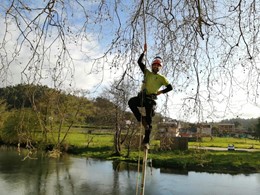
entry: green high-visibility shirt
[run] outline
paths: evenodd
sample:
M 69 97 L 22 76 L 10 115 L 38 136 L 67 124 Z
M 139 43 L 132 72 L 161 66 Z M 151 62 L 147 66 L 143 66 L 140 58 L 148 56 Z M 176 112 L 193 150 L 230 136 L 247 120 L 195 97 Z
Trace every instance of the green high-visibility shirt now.
M 146 93 L 149 95 L 150 94 L 157 94 L 157 93 L 161 86 L 166 86 L 170 83 L 169 82 L 163 75 L 156 73 L 158 74 L 155 74 L 149 70 L 147 69 L 145 69 L 145 81 L 142 86 L 142 89 L 146 89 Z

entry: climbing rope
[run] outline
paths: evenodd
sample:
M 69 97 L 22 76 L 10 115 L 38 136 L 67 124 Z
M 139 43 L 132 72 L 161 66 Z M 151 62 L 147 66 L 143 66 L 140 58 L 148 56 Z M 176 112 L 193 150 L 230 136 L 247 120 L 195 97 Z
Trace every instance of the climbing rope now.
M 139 142 L 138 159 L 138 165 L 136 185 L 136 195 L 137 195 L 139 191 L 139 187 L 140 171 L 141 151 L 142 139 L 142 123 L 143 117 L 141 117 L 140 129 L 139 136 Z M 145 184 L 146 163 L 147 159 L 148 152 L 148 148 L 145 147 L 144 156 L 143 156 L 142 177 L 141 189 L 140 194 L 142 195 L 144 194 Z M 146 26 L 145 9 L 145 0 L 142 0 L 143 10 L 143 20 L 144 38 L 144 46 L 146 50 L 146 54 L 147 52 L 147 47 Z M 142 93 L 141 100 L 141 108 L 143 108 L 144 93 Z M 145 55 L 145 64 L 147 60 Z M 145 81 L 145 75 L 144 77 L 144 83 Z

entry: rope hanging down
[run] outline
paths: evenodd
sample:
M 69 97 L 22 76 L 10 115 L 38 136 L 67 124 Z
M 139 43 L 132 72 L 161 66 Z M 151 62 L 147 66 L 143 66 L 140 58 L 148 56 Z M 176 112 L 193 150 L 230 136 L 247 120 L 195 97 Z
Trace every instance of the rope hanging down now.
M 146 46 L 147 42 L 146 31 L 146 23 L 145 10 L 145 1 L 144 0 L 142 1 L 143 5 L 143 21 L 144 35 L 144 43 Z
M 144 195 L 145 187 L 145 183 L 146 171 L 147 159 L 149 146 L 147 143 L 144 147 L 143 164 L 142 169 L 142 173 L 141 188 L 140 195 Z M 140 127 L 140 131 L 139 136 L 140 134 L 139 142 L 139 146 L 138 163 L 138 170 L 136 186 L 136 195 L 138 194 L 139 190 L 139 182 L 140 164 L 140 155 L 142 140 L 142 121 L 141 122 Z M 147 47 L 146 26 L 145 9 L 145 0 L 142 1 L 143 9 L 143 20 L 144 38 L 144 45 L 146 53 L 147 53 Z M 143 94 L 142 97 L 142 101 L 141 101 L 143 104 Z M 144 80 L 145 82 L 145 77 Z M 141 106 L 143 106 L 142 104 Z

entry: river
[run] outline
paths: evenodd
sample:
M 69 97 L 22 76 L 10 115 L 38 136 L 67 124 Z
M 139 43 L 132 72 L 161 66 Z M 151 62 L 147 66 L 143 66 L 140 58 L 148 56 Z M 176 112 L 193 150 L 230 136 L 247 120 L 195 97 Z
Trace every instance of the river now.
M 17 151 L 9 150 L 0 150 L 0 194 L 3 195 L 134 195 L 140 189 L 141 177 L 141 173 L 138 174 L 136 165 L 127 163 L 119 163 L 112 161 L 104 161 L 71 156 L 67 155 L 59 159 L 47 158 L 40 156 L 36 159 L 29 159 L 23 160 L 24 156 L 20 156 Z M 145 195 L 219 195 L 245 195 L 243 194 L 258 195 L 260 192 L 260 173 L 250 174 L 247 175 L 243 174 L 232 175 L 228 174 L 217 174 L 202 172 L 177 172 L 173 170 L 147 167 L 145 190 Z

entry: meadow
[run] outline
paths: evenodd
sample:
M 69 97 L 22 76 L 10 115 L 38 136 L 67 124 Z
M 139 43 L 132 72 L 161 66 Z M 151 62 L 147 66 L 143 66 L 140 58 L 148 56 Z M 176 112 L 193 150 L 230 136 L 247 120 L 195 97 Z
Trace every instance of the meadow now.
M 237 173 L 260 172 L 260 141 L 246 138 L 223 138 L 216 137 L 212 138 L 202 138 L 202 140 L 197 142 L 189 142 L 189 149 L 184 151 L 177 150 L 161 151 L 159 148 L 159 140 L 153 140 L 152 139 L 148 157 L 154 167 L 160 167 L 178 169 L 213 172 L 230 173 Z M 114 134 L 110 132 L 99 132 L 88 134 L 81 132 L 75 132 L 68 135 L 67 143 L 74 146 L 70 148 L 68 152 L 74 154 L 86 157 L 96 158 L 100 158 L 108 160 L 116 160 L 134 162 L 138 162 L 138 159 L 142 158 L 143 153 L 142 150 L 133 149 L 128 157 L 126 157 L 126 149 L 122 146 L 122 156 L 113 156 L 113 138 Z M 197 147 L 211 147 L 224 148 L 224 151 L 205 150 L 197 149 Z M 227 151 L 227 144 L 234 144 L 237 149 L 234 151 Z M 241 151 L 238 149 L 248 149 L 253 147 L 257 150 L 247 151 Z

